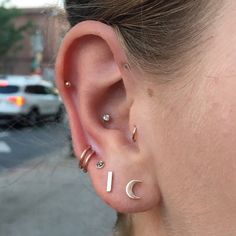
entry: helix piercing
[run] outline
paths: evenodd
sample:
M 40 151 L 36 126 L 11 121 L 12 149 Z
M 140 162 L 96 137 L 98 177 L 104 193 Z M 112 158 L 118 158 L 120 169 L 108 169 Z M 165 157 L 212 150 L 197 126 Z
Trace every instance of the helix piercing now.
M 136 142 L 137 140 L 137 128 L 135 125 L 132 133 L 132 138 L 133 142 Z
M 107 189 L 106 190 L 107 192 L 111 192 L 112 191 L 113 177 L 113 172 L 111 171 L 109 171 L 107 177 Z
M 104 168 L 105 164 L 105 162 L 103 161 L 99 161 L 96 165 L 97 170 L 98 169 L 100 169 Z
M 111 118 L 112 117 L 108 114 L 104 114 L 102 118 L 103 122 L 106 122 L 104 123 L 110 122 Z
M 142 183 L 142 181 L 137 180 L 133 180 L 129 182 L 126 187 L 126 193 L 129 198 L 133 200 L 138 200 L 142 198 L 140 196 L 139 198 L 136 194 L 135 196 L 134 190 L 133 190 L 135 185 L 139 183 Z
M 65 87 L 70 88 L 71 87 L 71 83 L 69 81 L 65 81 Z

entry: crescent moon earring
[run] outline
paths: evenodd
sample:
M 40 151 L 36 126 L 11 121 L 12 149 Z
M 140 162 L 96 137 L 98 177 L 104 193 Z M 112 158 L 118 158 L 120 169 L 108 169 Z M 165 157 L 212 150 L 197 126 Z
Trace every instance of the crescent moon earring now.
M 126 193 L 129 198 L 133 200 L 138 200 L 142 198 L 140 197 L 136 195 L 135 196 L 134 189 L 135 185 L 139 183 L 142 183 L 142 181 L 136 180 L 131 180 L 126 186 Z

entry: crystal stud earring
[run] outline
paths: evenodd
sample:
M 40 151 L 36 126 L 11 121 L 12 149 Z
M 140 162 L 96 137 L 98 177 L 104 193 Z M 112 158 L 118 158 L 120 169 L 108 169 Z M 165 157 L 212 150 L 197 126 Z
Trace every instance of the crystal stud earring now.
M 106 123 L 111 121 L 111 116 L 108 114 L 104 114 L 102 118 L 103 122 L 105 122 Z
M 96 165 L 97 170 L 98 169 L 100 169 L 104 168 L 105 164 L 105 162 L 103 161 L 99 161 Z

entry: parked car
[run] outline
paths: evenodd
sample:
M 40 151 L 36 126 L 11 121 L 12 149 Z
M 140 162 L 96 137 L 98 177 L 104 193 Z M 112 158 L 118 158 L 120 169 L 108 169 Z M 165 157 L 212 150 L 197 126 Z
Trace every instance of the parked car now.
M 23 76 L 10 75 L 6 76 L 0 76 L 0 123 L 6 123 L 14 121 L 27 121 L 28 124 L 33 126 L 42 118 L 49 117 L 49 116 L 53 117 L 56 121 L 60 122 L 62 120 L 64 108 L 61 100 L 55 87 L 49 82 L 44 80 L 39 76 Z

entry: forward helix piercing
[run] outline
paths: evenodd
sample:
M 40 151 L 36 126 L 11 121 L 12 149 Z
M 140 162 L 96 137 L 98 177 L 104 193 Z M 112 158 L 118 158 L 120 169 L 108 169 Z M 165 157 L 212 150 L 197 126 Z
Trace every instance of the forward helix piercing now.
M 142 181 L 136 180 L 131 180 L 126 186 L 126 193 L 129 198 L 133 200 L 138 200 L 142 198 L 138 196 L 136 194 L 135 196 L 134 190 L 133 190 L 136 184 L 141 183 L 142 183 Z
M 135 125 L 132 133 L 132 138 L 133 142 L 136 142 L 137 140 L 137 128 Z
M 82 153 L 80 157 L 79 166 L 79 168 L 83 170 L 85 174 L 86 172 L 87 174 L 87 170 L 89 162 L 94 155 L 95 153 L 95 151 L 93 151 L 91 146 L 88 146 Z

